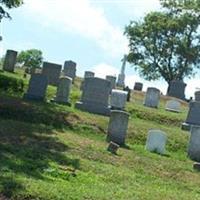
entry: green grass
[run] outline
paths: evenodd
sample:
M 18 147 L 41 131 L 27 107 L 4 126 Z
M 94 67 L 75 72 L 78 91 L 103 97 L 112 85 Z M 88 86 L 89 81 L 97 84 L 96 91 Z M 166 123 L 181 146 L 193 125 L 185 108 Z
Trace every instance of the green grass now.
M 127 104 L 126 110 L 130 112 L 128 133 L 126 142 L 128 146 L 119 149 L 118 155 L 113 155 L 105 150 L 108 144 L 105 139 L 109 119 L 107 117 L 91 114 L 77 110 L 73 107 L 69 107 L 61 105 L 48 103 L 24 102 L 22 99 L 23 93 L 19 94 L 6 94 L 0 90 L 0 196 L 15 200 L 93 200 L 119 200 L 129 199 L 140 200 L 158 200 L 162 199 L 167 200 L 177 200 L 181 199 L 186 200 L 192 199 L 196 200 L 200 199 L 200 192 L 199 188 L 200 180 L 200 174 L 192 169 L 193 162 L 187 158 L 187 147 L 189 136 L 187 132 L 181 131 L 180 126 L 185 119 L 187 112 L 187 104 L 182 101 L 182 112 L 179 114 L 165 111 L 164 107 L 165 103 L 168 98 L 162 97 L 159 109 L 152 109 L 142 106 L 143 102 L 144 94 L 136 91 L 132 96 L 131 102 Z M 167 133 L 168 137 L 167 150 L 167 155 L 163 156 L 148 152 L 144 149 L 148 130 L 152 128 L 159 128 Z M 73 105 L 80 97 L 81 93 L 79 89 L 81 80 L 77 79 L 71 93 L 71 101 Z M 50 100 L 55 95 L 56 89 L 53 87 L 48 87 L 47 99 Z M 22 72 L 18 69 L 15 74 L 5 73 L 9 76 L 21 78 Z M 27 89 L 28 78 L 24 80 Z

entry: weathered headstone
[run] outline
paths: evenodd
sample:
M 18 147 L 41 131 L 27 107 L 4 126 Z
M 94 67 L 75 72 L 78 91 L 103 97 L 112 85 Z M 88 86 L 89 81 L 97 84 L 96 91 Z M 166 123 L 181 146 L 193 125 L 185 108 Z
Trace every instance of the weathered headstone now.
M 142 91 L 143 87 L 143 83 L 137 82 L 136 82 L 134 86 L 134 90 L 138 91 Z
M 148 135 L 146 143 L 146 148 L 148 151 L 153 152 L 160 154 L 165 154 L 165 146 L 167 141 L 167 137 L 165 133 L 163 131 L 159 130 L 150 130 L 148 133 Z
M 106 76 L 106 80 L 107 80 L 111 82 L 111 90 L 110 90 L 111 92 L 113 88 L 114 90 L 116 86 L 116 77 L 115 76 L 108 75 Z
M 109 142 L 111 141 L 118 144 L 119 145 L 124 145 L 125 143 L 125 139 L 127 134 L 128 122 L 129 118 L 129 114 L 126 112 L 118 110 L 112 110 L 111 113 L 110 119 L 108 127 L 107 141 Z
M 12 50 L 7 50 L 3 66 L 3 70 L 10 72 L 14 72 L 15 65 L 17 60 L 17 53 L 19 52 Z
M 84 76 L 84 78 L 90 78 L 95 76 L 95 73 L 91 71 L 85 71 Z
M 67 76 L 71 78 L 72 78 L 73 83 L 74 82 L 76 75 L 76 68 L 77 64 L 74 62 L 70 60 L 69 61 L 65 61 L 64 66 L 64 70 L 63 71 L 65 76 Z
M 54 100 L 52 100 L 58 103 L 65 104 L 71 106 L 70 102 L 69 101 L 69 97 L 71 88 L 72 80 L 70 77 L 65 76 L 61 77 L 60 76 L 59 84 L 57 90 L 56 96 Z
M 31 78 L 29 82 L 29 86 L 26 94 L 24 94 L 24 98 L 30 100 L 37 100 L 41 101 L 45 100 L 45 97 L 48 84 L 48 80 L 46 76 L 41 74 L 34 74 L 30 76 L 32 77 Z
M 195 101 L 200 101 L 200 91 L 196 91 L 195 94 Z
M 104 79 L 103 79 L 95 77 L 93 78 L 86 78 L 84 82 L 84 86 L 82 94 L 81 101 L 76 103 L 75 107 L 81 110 L 82 110 L 97 114 L 106 115 L 108 116 L 110 114 L 110 110 L 108 104 L 109 97 L 110 91 L 110 82 Z
M 61 65 L 47 62 L 45 62 L 43 63 L 42 74 L 47 76 L 48 82 L 48 84 L 52 85 L 57 86 L 59 82 L 59 78 L 61 73 L 61 70 L 62 66 Z
M 185 89 L 186 85 L 183 81 L 177 80 L 173 80 L 175 81 L 171 81 L 170 84 L 169 90 L 167 95 L 170 96 L 175 97 L 180 99 L 185 100 Z
M 131 89 L 127 86 L 122 90 L 127 92 L 127 101 L 130 102 L 131 94 Z
M 120 146 L 117 144 L 111 141 L 109 144 L 108 148 L 106 149 L 113 154 L 117 154 L 117 150 L 118 150 Z
M 197 162 L 200 162 L 200 126 L 197 126 L 195 125 L 191 127 L 191 132 L 190 139 L 188 147 L 188 155 L 190 158 L 191 159 Z
M 110 103 L 111 109 L 124 110 L 126 104 L 127 98 L 127 92 L 120 90 L 112 90 L 111 94 Z
M 175 112 L 180 112 L 181 107 L 181 103 L 179 101 L 175 100 L 171 100 L 167 101 L 165 109 L 168 111 Z
M 159 90 L 156 88 L 149 87 L 151 88 L 147 88 L 147 90 L 144 103 L 145 106 L 150 107 L 157 108 L 159 103 L 160 97 L 160 90 Z

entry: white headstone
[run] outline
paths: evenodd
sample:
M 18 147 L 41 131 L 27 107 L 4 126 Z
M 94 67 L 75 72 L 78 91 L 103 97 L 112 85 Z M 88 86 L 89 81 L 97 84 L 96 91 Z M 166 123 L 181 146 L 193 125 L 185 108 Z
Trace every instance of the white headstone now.
M 148 132 L 148 135 L 146 143 L 146 149 L 151 152 L 155 152 L 159 154 L 165 154 L 165 147 L 167 139 L 167 138 L 166 134 L 163 131 L 159 130 L 155 130 L 153 129 Z
M 165 110 L 166 109 L 168 111 L 176 112 L 180 112 L 181 104 L 179 101 L 175 100 L 170 100 L 168 101 L 167 101 Z

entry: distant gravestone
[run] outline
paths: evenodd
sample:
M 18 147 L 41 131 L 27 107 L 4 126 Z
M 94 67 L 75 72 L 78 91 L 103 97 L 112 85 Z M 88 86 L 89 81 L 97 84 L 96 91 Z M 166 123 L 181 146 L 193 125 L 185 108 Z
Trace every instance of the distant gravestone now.
M 195 94 L 195 101 L 200 101 L 200 91 L 196 91 Z
M 90 78 L 95 76 L 95 73 L 91 71 L 85 71 L 84 76 L 84 78 Z
M 29 86 L 27 92 L 24 96 L 24 99 L 33 100 L 37 100 L 41 101 L 45 100 L 45 97 L 48 84 L 48 81 L 46 76 L 41 74 L 34 74 L 30 76 L 32 77 L 31 78 L 29 82 Z
M 70 102 L 69 101 L 69 97 L 71 88 L 72 80 L 70 77 L 62 76 L 64 77 L 60 77 L 59 84 L 57 90 L 56 96 L 54 100 L 54 102 L 55 102 L 68 105 L 71 106 Z
M 10 72 L 14 72 L 15 65 L 17 60 L 17 53 L 19 52 L 12 50 L 7 50 L 3 66 L 3 70 Z
M 131 94 L 131 89 L 127 86 L 122 90 L 127 92 L 127 101 L 130 102 Z
M 125 140 L 127 132 L 129 116 L 130 115 L 126 112 L 118 110 L 112 110 L 111 113 L 110 119 L 108 127 L 107 141 L 109 142 L 111 141 L 118 144 L 119 145 L 123 145 L 125 144 Z
M 173 80 L 175 81 L 171 81 L 170 84 L 169 90 L 168 92 L 168 96 L 170 96 L 175 97 L 180 99 L 185 100 L 185 89 L 186 85 L 183 81 L 177 80 Z
M 109 144 L 108 148 L 106 149 L 113 154 L 117 154 L 117 150 L 118 150 L 120 146 L 117 144 L 111 141 Z
M 65 61 L 64 66 L 64 70 L 63 71 L 65 76 L 67 76 L 71 78 L 72 78 L 73 83 L 74 82 L 76 75 L 76 68 L 77 64 L 74 62 L 70 60 L 69 61 Z
M 45 62 L 43 63 L 42 74 L 46 76 L 47 76 L 48 82 L 48 84 L 56 86 L 59 84 L 59 79 L 61 72 L 62 65 L 61 67 L 61 65 L 47 62 Z
M 165 110 L 166 108 L 167 111 L 176 112 L 180 112 L 181 107 L 181 103 L 179 101 L 175 100 L 170 100 L 168 101 L 167 101 Z
M 197 162 L 200 162 L 200 126 L 192 126 L 191 128 L 191 132 L 189 144 L 188 149 L 188 155 L 190 158 L 191 159 Z
M 93 78 L 86 78 L 84 82 L 84 86 L 82 94 L 81 101 L 76 103 L 75 107 L 81 110 L 82 110 L 97 114 L 106 115 L 108 116 L 110 114 L 110 110 L 108 104 L 109 97 L 110 91 L 110 82 L 104 79 L 103 79 L 95 77 Z
M 142 91 L 143 87 L 143 84 L 139 82 L 136 82 L 134 86 L 134 90 L 138 91 Z
M 111 92 L 114 88 L 115 90 L 116 84 L 116 77 L 114 76 L 107 75 L 106 77 L 106 81 L 107 80 L 111 82 Z
M 120 90 L 112 90 L 111 94 L 110 103 L 111 109 L 117 109 L 124 110 L 126 104 L 127 98 L 127 92 Z
M 158 130 L 150 130 L 148 133 L 148 135 L 146 143 L 146 149 L 151 152 L 156 152 L 154 153 L 163 154 L 161 155 L 165 154 L 165 147 L 167 139 L 167 138 L 166 134 L 162 131 Z
M 144 103 L 145 106 L 150 107 L 157 108 L 159 103 L 160 97 L 160 90 L 159 90 L 156 88 L 149 87 L 151 88 L 147 88 L 147 90 Z

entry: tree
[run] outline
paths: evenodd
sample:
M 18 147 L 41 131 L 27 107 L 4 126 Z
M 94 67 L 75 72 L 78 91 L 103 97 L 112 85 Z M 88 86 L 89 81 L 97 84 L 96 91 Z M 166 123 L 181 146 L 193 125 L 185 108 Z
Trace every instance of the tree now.
M 12 8 L 16 8 L 23 4 L 23 0 L 0 0 L 0 4 L 3 6 L 0 6 L 0 21 L 4 18 L 10 18 L 11 20 L 11 17 L 7 11 L 6 12 L 5 8 L 11 9 Z
M 26 67 L 31 68 L 40 68 L 43 61 L 42 51 L 35 49 L 29 49 L 31 50 L 21 51 L 19 54 L 17 58 L 17 62 L 21 64 Z
M 200 0 L 160 0 L 163 9 L 162 12 L 151 12 L 144 17 L 143 21 L 137 22 L 131 22 L 125 29 L 125 34 L 128 38 L 130 51 L 128 55 L 127 60 L 134 65 L 141 75 L 147 80 L 157 80 L 162 78 L 169 84 L 173 80 L 182 80 L 186 77 L 191 78 L 196 73 L 196 69 L 200 68 L 199 62 L 200 60 L 200 36 L 198 30 L 200 23 Z

